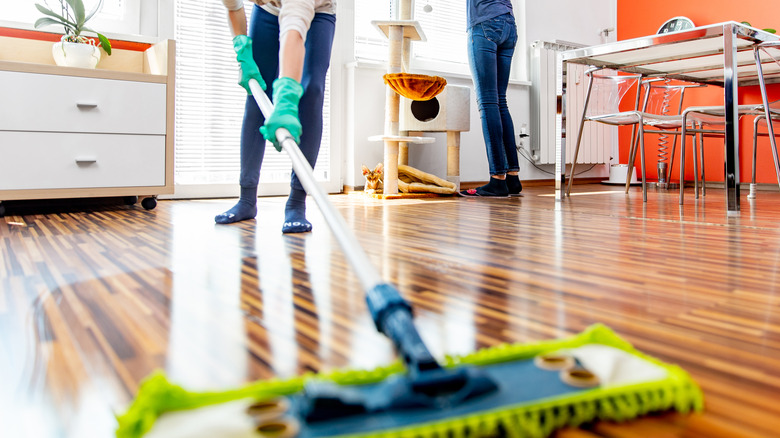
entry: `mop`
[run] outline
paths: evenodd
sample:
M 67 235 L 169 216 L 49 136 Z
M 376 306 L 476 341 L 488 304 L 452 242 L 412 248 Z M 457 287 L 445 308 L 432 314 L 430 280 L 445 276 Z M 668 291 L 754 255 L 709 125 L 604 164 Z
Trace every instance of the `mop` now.
M 180 437 L 428 437 L 505 436 L 542 438 L 563 426 L 575 426 L 598 419 L 625 420 L 647 413 L 674 409 L 683 413 L 702 410 L 703 395 L 686 371 L 641 353 L 605 326 L 598 324 L 573 337 L 524 345 L 502 345 L 463 356 L 446 356 L 441 362 L 432 356 L 413 323 L 412 309 L 393 285 L 384 282 L 344 221 L 314 180 L 312 169 L 289 133 L 282 128 L 276 132 L 278 142 L 290 157 L 294 169 L 307 193 L 313 197 L 365 290 L 368 308 L 378 331 L 391 339 L 401 360 L 387 366 L 368 371 L 355 370 L 334 372 L 324 375 L 307 375 L 285 380 L 258 381 L 239 388 L 213 392 L 193 392 L 173 384 L 159 371 L 143 381 L 133 403 L 118 420 L 117 438 Z M 249 85 L 263 114 L 267 116 L 274 110 L 271 102 L 255 80 Z

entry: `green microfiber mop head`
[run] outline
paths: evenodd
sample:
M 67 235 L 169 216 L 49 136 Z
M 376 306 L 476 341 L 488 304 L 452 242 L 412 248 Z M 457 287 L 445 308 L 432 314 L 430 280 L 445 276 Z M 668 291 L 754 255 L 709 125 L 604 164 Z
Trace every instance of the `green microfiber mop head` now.
M 504 404 L 497 398 L 494 406 L 469 411 L 440 409 L 430 418 L 412 424 L 409 413 L 404 413 L 404 421 L 378 430 L 351 430 L 350 419 L 326 425 L 327 435 L 322 435 L 316 426 L 302 428 L 301 436 L 389 437 L 394 436 L 436 437 L 449 436 L 486 436 L 501 432 L 512 437 L 543 438 L 559 428 L 597 420 L 627 420 L 647 413 L 673 409 L 683 413 L 703 410 L 702 392 L 685 371 L 676 366 L 663 363 L 636 350 L 607 327 L 598 324 L 573 337 L 530 344 L 503 345 L 460 357 L 447 357 L 444 362 L 447 368 L 474 366 L 490 369 L 503 367 L 511 370 L 506 376 L 539 371 L 533 367 L 533 358 L 543 354 L 560 351 L 580 352 L 595 348 L 617 351 L 651 371 L 651 377 L 644 380 L 602 385 L 596 388 L 567 390 L 538 397 L 526 397 L 523 401 Z M 259 381 L 230 391 L 194 393 L 172 384 L 159 372 L 150 376 L 142 383 L 136 399 L 125 414 L 118 418 L 117 438 L 138 438 L 153 428 L 157 417 L 167 412 L 187 410 L 243 399 L 259 401 L 300 393 L 308 382 L 325 380 L 355 388 L 365 388 L 404 373 L 404 366 L 399 362 L 373 371 L 349 371 L 335 372 L 324 376 L 308 375 L 286 380 Z M 511 393 L 524 392 L 520 384 L 509 389 Z M 491 394 L 473 403 L 491 403 Z

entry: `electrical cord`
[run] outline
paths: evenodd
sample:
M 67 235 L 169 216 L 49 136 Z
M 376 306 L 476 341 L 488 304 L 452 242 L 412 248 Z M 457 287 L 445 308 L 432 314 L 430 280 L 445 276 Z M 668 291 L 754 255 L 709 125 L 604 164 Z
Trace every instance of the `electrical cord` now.
M 531 156 L 528 156 L 529 152 L 520 146 L 516 144 L 516 148 L 520 156 L 527 160 L 532 166 L 543 173 L 551 175 L 555 175 L 555 173 L 543 169 L 536 164 Z M 590 171 L 597 165 L 593 164 L 588 168 L 573 175 L 577 176 Z

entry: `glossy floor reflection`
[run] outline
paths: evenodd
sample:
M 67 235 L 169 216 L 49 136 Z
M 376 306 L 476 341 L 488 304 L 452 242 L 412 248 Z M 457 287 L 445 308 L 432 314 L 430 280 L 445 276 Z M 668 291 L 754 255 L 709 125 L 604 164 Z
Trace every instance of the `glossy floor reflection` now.
M 636 189 L 627 197 L 620 188 L 597 185 L 575 186 L 575 196 L 557 204 L 549 187 L 528 187 L 523 198 L 500 199 L 448 198 L 382 201 L 357 195 L 330 196 L 376 267 L 415 307 L 418 327 L 434 355 L 461 354 L 506 342 L 531 342 L 571 335 L 596 322 L 605 323 L 644 352 L 686 368 L 703 387 L 708 410 L 702 416 L 657 415 L 620 425 L 604 423 L 557 433 L 561 437 L 771 437 L 780 425 L 776 395 L 780 389 L 780 298 L 777 293 L 780 255 L 780 193 L 763 190 L 755 201 L 743 200 L 739 217 L 726 217 L 723 191 L 710 190 L 705 198 L 678 206 L 676 192 L 651 192 L 647 204 Z M 0 373 L 0 423 L 8 437 L 112 437 L 115 419 L 133 397 L 140 381 L 155 369 L 163 369 L 173 381 L 190 389 L 222 389 L 253 380 L 346 368 L 367 369 L 389 364 L 395 357 L 390 343 L 376 332 L 364 304 L 363 291 L 311 199 L 308 213 L 315 232 L 302 235 L 282 235 L 284 198 L 260 198 L 258 220 L 227 226 L 214 225 L 213 215 L 228 208 L 234 200 L 161 201 L 155 210 L 121 206 L 13 211 L 0 220 Z

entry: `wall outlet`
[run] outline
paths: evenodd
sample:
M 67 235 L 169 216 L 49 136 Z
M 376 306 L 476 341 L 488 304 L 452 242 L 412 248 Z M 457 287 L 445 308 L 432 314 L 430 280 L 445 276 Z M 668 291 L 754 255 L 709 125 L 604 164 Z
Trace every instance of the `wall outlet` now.
M 519 127 L 518 134 L 518 147 L 525 147 L 525 146 L 530 139 L 530 135 L 528 131 L 528 126 L 524 123 Z

